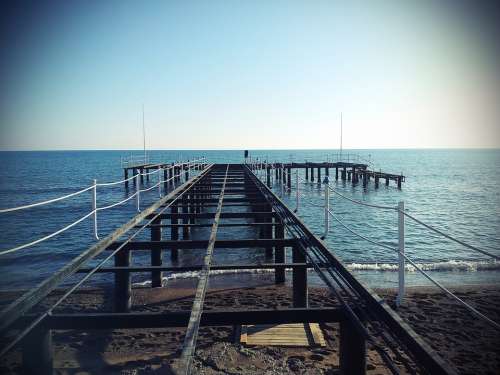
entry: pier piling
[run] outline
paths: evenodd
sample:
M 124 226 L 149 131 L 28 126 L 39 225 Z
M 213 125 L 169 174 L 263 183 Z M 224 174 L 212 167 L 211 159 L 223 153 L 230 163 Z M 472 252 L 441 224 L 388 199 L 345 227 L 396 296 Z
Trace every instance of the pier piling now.
M 131 293 L 131 276 L 129 271 L 125 270 L 126 271 L 115 272 L 115 312 L 129 312 L 132 304 Z M 123 248 L 114 256 L 115 260 L 115 267 L 130 267 L 131 263 L 131 252 L 129 249 Z
M 340 362 L 340 369 L 342 374 L 362 375 L 366 375 L 366 341 L 357 331 L 356 327 L 350 322 L 345 320 L 340 322 Z
M 178 210 L 178 206 L 177 202 L 173 202 L 171 206 L 171 240 L 174 241 L 178 241 L 179 237 L 179 230 L 178 223 L 179 221 L 177 216 Z M 178 260 L 178 249 L 174 244 L 171 248 L 171 261 L 173 262 L 177 262 Z
M 42 326 L 33 329 L 23 340 L 22 350 L 23 362 L 22 373 L 26 375 L 53 375 L 53 358 L 52 335 L 52 331 Z
M 151 231 L 151 241 L 161 241 L 162 237 L 161 219 L 157 218 L 152 222 Z M 162 266 L 163 249 L 155 248 L 151 250 L 151 266 Z M 153 288 L 162 286 L 162 271 L 154 270 L 151 274 L 151 285 Z
M 286 262 L 285 255 L 285 250 L 284 246 L 277 244 L 275 247 L 275 263 L 279 264 L 283 264 Z M 275 283 L 280 284 L 285 282 L 285 267 L 284 266 L 280 267 L 275 267 Z M 275 239 L 284 239 L 285 237 L 284 226 L 282 222 L 277 218 L 275 228 Z
M 292 248 L 292 259 L 293 263 L 304 263 L 304 266 L 296 266 L 293 268 L 292 275 L 293 303 L 293 307 L 308 307 L 307 275 L 307 267 L 305 266 L 306 260 L 305 256 L 299 247 L 299 245 L 294 245 Z

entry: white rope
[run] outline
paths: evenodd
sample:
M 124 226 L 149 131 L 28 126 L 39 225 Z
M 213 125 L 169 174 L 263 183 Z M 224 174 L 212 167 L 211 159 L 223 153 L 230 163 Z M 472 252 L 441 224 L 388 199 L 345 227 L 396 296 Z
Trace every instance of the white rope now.
M 137 176 L 135 175 L 132 176 L 126 179 L 118 181 L 105 183 L 97 183 L 96 186 L 100 186 L 104 187 L 107 186 L 111 186 L 123 183 L 131 180 L 135 178 Z
M 154 188 L 158 186 L 161 182 L 158 182 L 158 183 L 146 189 L 139 190 L 140 193 L 146 192 L 153 189 Z
M 137 192 L 132 195 L 121 201 L 107 206 L 97 208 L 96 211 L 100 211 L 109 209 L 122 204 L 133 198 L 137 195 Z
M 498 256 L 484 250 L 478 248 L 472 245 L 468 244 L 449 235 L 421 221 L 409 214 L 405 212 L 402 212 L 404 215 L 413 220 L 419 224 L 445 237 L 470 249 L 491 257 L 495 259 L 500 260 L 500 256 Z
M 94 185 L 91 185 L 91 186 L 76 192 L 60 197 L 41 202 L 36 203 L 28 205 L 5 209 L 0 209 L 0 213 L 12 212 L 13 211 L 21 210 L 34 207 L 48 204 L 66 199 L 75 196 L 92 189 L 94 188 Z
M 303 197 L 302 198 L 306 199 L 306 203 L 317 207 L 324 208 L 324 205 L 322 204 L 318 204 L 314 203 L 307 199 L 309 198 L 302 194 L 299 194 Z
M 142 176 L 145 176 L 150 175 L 154 173 L 157 173 L 157 169 L 153 169 L 151 172 L 145 173 L 139 173 L 141 172 L 137 173 Z M 148 168 L 146 169 L 150 169 L 152 168 Z
M 500 330 L 500 324 L 497 323 L 481 313 L 473 307 L 458 297 L 438 282 L 436 281 L 424 271 L 405 254 L 401 252 L 396 251 L 401 255 L 420 272 L 424 276 L 439 288 L 464 306 L 480 318 L 484 320 L 494 327 Z
M 347 230 L 353 234 L 371 243 L 385 248 L 393 251 L 397 251 L 397 249 L 381 243 L 370 239 L 358 233 L 351 229 L 339 219 L 338 218 L 331 210 L 328 210 L 329 214 L 340 224 Z
M 329 189 L 336 194 L 356 204 L 365 206 L 375 208 L 390 210 L 397 210 L 397 207 L 389 206 L 378 205 L 370 204 L 359 201 L 349 198 L 342 194 L 338 192 L 333 188 L 329 186 Z
M 0 256 L 20 250 L 34 245 L 51 238 L 69 229 L 84 220 L 89 217 L 95 213 L 95 211 L 91 211 L 91 212 L 69 225 L 51 234 L 37 240 L 11 249 L 0 251 Z
M 359 205 L 375 208 L 390 210 L 397 210 L 397 207 L 393 206 L 388 206 L 380 205 L 370 204 L 356 200 L 355 200 L 344 195 L 340 193 L 336 190 L 330 186 L 329 185 L 329 189 L 336 194 L 347 200 Z M 315 184 L 319 184 L 319 180 L 317 183 L 307 181 L 301 178 L 301 179 L 306 185 Z

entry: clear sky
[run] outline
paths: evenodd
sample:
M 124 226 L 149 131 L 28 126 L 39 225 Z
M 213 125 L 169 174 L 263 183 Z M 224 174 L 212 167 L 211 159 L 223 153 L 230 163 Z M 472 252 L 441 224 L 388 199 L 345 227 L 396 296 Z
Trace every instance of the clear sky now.
M 119 1 L 14 2 L 1 8 L 0 61 L 0 150 L 62 149 L 142 149 L 142 104 L 145 108 L 147 148 L 155 149 L 338 148 L 340 135 L 339 112 L 344 112 L 344 148 L 500 147 L 500 87 L 498 10 L 487 2 L 447 1 L 187 1 Z

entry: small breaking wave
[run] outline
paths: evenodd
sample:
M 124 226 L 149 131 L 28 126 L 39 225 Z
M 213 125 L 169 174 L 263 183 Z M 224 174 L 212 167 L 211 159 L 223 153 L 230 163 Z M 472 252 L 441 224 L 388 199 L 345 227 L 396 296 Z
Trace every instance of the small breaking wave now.
M 452 271 L 468 272 L 487 271 L 500 270 L 500 262 L 493 261 L 473 261 L 451 260 L 447 261 L 430 263 L 416 263 L 423 271 L 443 272 Z M 398 271 L 398 263 L 346 263 L 346 267 L 351 271 L 366 271 L 389 272 L 394 272 Z M 236 270 L 210 270 L 210 276 L 238 274 L 265 274 L 274 273 L 274 269 L 261 269 L 243 270 L 240 269 Z M 163 285 L 171 280 L 197 278 L 199 275 L 200 271 L 188 271 L 186 272 L 172 273 L 168 274 L 163 277 Z M 134 286 L 147 286 L 151 284 L 151 280 L 147 280 L 134 283 Z M 409 272 L 418 272 L 415 267 L 410 264 L 406 263 L 405 270 Z M 311 267 L 308 272 L 316 272 Z M 286 271 L 289 272 L 292 270 L 287 268 Z
M 500 270 L 500 262 L 490 261 L 474 261 L 450 260 L 450 261 L 423 263 L 415 263 L 424 271 L 457 271 L 474 272 L 481 271 Z M 398 271 L 398 263 L 347 263 L 347 269 L 354 271 L 360 270 L 377 271 Z M 412 265 L 406 262 L 405 266 L 405 270 L 409 272 L 418 272 L 418 270 Z
M 244 270 L 239 269 L 239 270 L 210 270 L 210 276 L 222 275 L 237 274 L 247 273 L 248 274 L 269 273 L 273 273 L 275 269 L 262 269 Z M 185 279 L 196 278 L 200 275 L 200 271 L 189 271 L 185 272 L 173 273 L 167 275 L 162 278 L 163 284 L 167 283 L 169 281 L 179 279 Z M 147 286 L 151 284 L 151 280 L 146 280 L 142 282 L 138 282 L 133 284 L 135 286 Z

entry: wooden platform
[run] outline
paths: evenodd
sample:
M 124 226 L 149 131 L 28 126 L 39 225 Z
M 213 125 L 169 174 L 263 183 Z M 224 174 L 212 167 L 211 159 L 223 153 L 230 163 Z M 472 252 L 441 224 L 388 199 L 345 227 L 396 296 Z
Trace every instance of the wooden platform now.
M 296 324 L 262 325 L 243 325 L 241 329 L 240 343 L 247 345 L 266 346 L 270 346 L 319 347 L 323 347 L 327 345 L 318 323 L 299 323 Z

